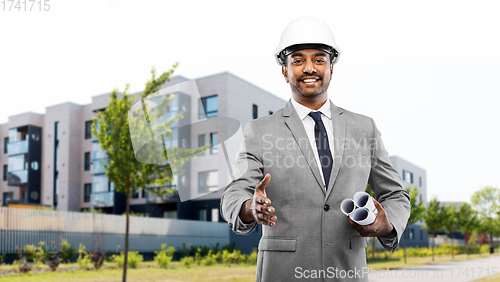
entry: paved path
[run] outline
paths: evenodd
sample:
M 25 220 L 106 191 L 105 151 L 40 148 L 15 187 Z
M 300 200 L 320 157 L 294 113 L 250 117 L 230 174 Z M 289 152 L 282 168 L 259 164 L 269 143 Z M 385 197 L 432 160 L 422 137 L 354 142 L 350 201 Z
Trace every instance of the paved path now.
M 473 281 L 482 277 L 491 276 L 495 277 L 500 276 L 500 256 L 493 256 L 493 257 L 460 261 L 456 261 L 429 265 L 424 265 L 396 270 L 382 271 L 374 271 L 368 275 L 370 282 L 412 281 L 439 282 L 451 281 L 456 282 L 460 282 Z

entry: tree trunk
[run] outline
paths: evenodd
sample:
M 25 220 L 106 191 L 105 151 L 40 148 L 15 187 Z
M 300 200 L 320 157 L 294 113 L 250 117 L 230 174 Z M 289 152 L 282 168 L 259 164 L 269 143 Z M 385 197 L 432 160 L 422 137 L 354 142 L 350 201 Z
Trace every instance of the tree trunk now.
M 451 233 L 451 248 L 452 256 L 452 260 L 454 260 L 454 254 L 453 241 L 453 237 L 454 239 L 453 234 L 453 232 L 449 232 Z
M 375 237 L 373 237 L 372 240 L 372 258 L 375 259 Z
M 493 237 L 490 233 L 490 250 L 491 250 L 491 249 L 493 246 Z M 490 256 L 491 255 L 491 251 L 490 252 Z
M 405 240 L 406 233 L 406 229 L 405 232 L 403 234 L 403 238 L 404 254 L 404 261 L 405 265 L 407 263 L 406 256 L 406 238 Z
M 122 282 L 126 282 L 127 274 L 128 255 L 129 243 L 129 216 L 130 208 L 129 204 L 130 198 L 130 193 L 127 193 L 126 208 L 126 224 L 125 243 L 124 263 L 123 266 L 123 273 Z
M 435 242 L 434 232 L 432 232 L 432 261 L 434 261 L 434 247 L 435 243 L 434 240 Z

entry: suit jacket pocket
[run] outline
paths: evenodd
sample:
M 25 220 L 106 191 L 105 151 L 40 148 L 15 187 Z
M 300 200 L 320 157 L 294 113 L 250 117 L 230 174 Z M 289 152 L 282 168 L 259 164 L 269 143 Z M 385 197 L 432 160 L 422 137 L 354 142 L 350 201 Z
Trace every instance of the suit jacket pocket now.
M 364 237 L 351 237 L 350 240 L 350 249 L 354 249 L 365 248 L 367 247 L 367 245 L 366 241 Z
M 258 248 L 259 251 L 277 251 L 294 252 L 296 249 L 296 238 L 288 238 L 280 237 L 278 238 L 261 238 Z

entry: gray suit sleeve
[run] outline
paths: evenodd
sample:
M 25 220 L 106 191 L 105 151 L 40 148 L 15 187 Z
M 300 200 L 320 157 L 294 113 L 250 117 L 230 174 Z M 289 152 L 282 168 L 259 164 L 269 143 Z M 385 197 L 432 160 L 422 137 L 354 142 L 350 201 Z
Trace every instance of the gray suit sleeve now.
M 248 224 L 243 223 L 239 217 L 239 213 L 243 203 L 247 200 L 252 198 L 254 193 L 255 188 L 264 176 L 263 172 L 262 151 L 259 134 L 254 120 L 250 122 L 245 126 L 244 135 L 244 140 L 238 153 L 236 161 L 233 167 L 233 180 L 225 189 L 221 198 L 220 205 L 221 216 L 227 221 L 231 229 L 236 233 L 246 235 L 253 231 L 258 224 L 255 222 Z
M 382 141 L 380 133 L 372 119 L 374 134 L 372 141 L 372 165 L 369 180 L 368 182 L 378 201 L 384 209 L 390 222 L 394 227 L 393 232 L 388 236 L 378 238 L 383 247 L 388 250 L 393 252 L 399 244 L 399 241 L 406 227 L 407 222 L 410 215 L 410 197 L 402 185 L 400 175 L 393 167 Z

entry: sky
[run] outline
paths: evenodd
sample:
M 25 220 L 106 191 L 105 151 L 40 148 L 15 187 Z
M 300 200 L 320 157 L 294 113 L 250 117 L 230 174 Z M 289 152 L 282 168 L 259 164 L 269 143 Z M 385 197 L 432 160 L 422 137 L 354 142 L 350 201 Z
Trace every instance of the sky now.
M 49 11 L 19 11 L 0 6 L 0 123 L 6 123 L 9 116 L 27 112 L 44 113 L 46 107 L 70 101 L 79 104 L 89 104 L 92 96 L 109 92 L 116 88 L 123 90 L 128 82 L 132 91 L 142 91 L 153 66 L 160 73 L 169 69 L 174 63 L 180 62 L 174 73 L 192 79 L 228 71 L 269 92 L 288 100 L 292 95 L 273 56 L 283 30 L 290 21 L 302 16 L 314 16 L 324 21 L 331 27 L 341 51 L 328 92 L 329 97 L 337 106 L 372 117 L 376 122 L 389 154 L 402 157 L 427 171 L 427 201 L 436 196 L 441 201 L 470 201 L 471 194 L 485 186 L 500 187 L 500 145 L 499 115 L 500 95 L 500 39 L 498 35 L 500 2 L 489 1 L 203 1 L 96 1 L 51 0 Z

